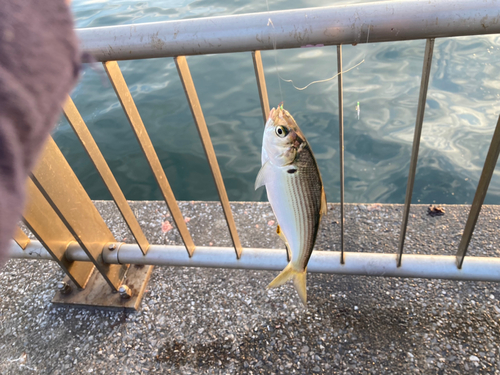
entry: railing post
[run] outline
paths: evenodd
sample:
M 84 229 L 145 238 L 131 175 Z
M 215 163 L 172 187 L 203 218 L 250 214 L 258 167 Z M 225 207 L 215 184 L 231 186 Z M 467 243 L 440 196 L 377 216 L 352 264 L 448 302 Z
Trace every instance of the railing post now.
M 22 228 L 17 227 L 13 237 L 14 241 L 24 250 L 29 243 L 30 243 L 30 239 L 29 238 L 21 229 Z
M 109 191 L 130 231 L 136 240 L 143 253 L 146 254 L 149 247 L 149 244 L 140 226 L 127 201 L 103 156 L 79 112 L 71 98 L 69 96 L 64 107 L 64 114 L 75 133 L 85 149 Z
M 265 124 L 269 116 L 270 108 L 265 79 L 265 76 L 261 56 L 261 51 L 257 50 L 252 52 L 252 56 L 256 78 L 263 117 Z
M 66 258 L 65 253 L 70 243 L 75 241 L 74 237 L 44 196 L 30 179 L 27 182 L 27 194 L 28 200 L 24 211 L 23 218 L 26 225 L 58 264 L 78 288 L 85 288 L 94 269 L 94 264 L 91 262 L 71 261 Z
M 461 269 L 477 221 L 495 168 L 500 152 L 500 115 L 497 123 L 487 155 L 479 181 L 468 218 L 465 227 L 457 253 L 456 258 L 457 267 Z
M 342 63 L 342 47 L 340 44 L 337 48 L 337 57 L 338 79 L 338 88 L 339 118 L 339 147 L 340 169 L 340 204 L 341 218 L 340 222 L 341 232 L 341 236 L 340 240 L 341 250 L 340 254 L 341 254 L 340 260 L 341 264 L 345 264 L 344 249 L 344 128 L 343 105 L 343 86 Z
M 223 209 L 230 234 L 236 253 L 238 260 L 241 256 L 242 250 L 242 246 L 240 242 L 229 201 L 214 149 L 201 107 L 185 56 L 177 56 L 175 60 L 178 72 L 185 91 L 192 114 L 200 136 L 205 152 L 217 189 Z
M 162 193 L 178 231 L 186 247 L 188 253 L 191 257 L 195 250 L 195 246 L 167 178 L 145 127 L 119 67 L 117 61 L 108 61 L 103 63 L 105 69 L 116 93 L 145 156 Z
M 65 225 L 74 238 L 87 253 L 100 273 L 113 290 L 117 290 L 121 284 L 128 266 L 124 265 L 109 265 L 104 263 L 101 256 L 103 247 L 110 243 L 117 242 L 106 225 L 81 184 L 56 144 L 53 139 L 49 138 L 40 161 L 32 172 L 32 180 Z M 44 225 L 48 225 L 47 221 Z
M 397 258 L 397 263 L 398 267 L 401 266 L 404 245 L 412 196 L 418 159 L 418 155 L 425 109 L 427 92 L 430 75 L 434 43 L 434 39 L 427 39 L 426 43 L 420 90 L 417 113 L 416 123 L 415 127 L 409 172 L 408 177 L 404 208 L 399 240 Z

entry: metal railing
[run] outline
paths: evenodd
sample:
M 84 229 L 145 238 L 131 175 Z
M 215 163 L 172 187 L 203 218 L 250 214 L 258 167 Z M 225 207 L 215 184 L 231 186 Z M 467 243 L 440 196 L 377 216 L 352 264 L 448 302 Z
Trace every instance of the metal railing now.
M 389 254 L 344 252 L 343 82 L 341 73 L 338 77 L 341 190 L 340 198 L 341 222 L 340 252 L 313 251 L 307 271 L 345 274 L 500 281 L 500 259 L 479 257 L 464 258 L 500 151 L 500 118 L 495 130 L 464 232 L 456 256 L 402 255 L 414 182 L 435 38 L 500 33 L 500 2 L 496 0 L 477 1 L 410 0 L 262 13 L 77 30 L 84 50 L 92 54 L 104 67 L 155 177 L 185 246 L 163 246 L 149 244 L 113 175 L 72 100 L 68 99 L 64 107 L 64 113 L 97 169 L 137 242 L 136 245 L 117 243 L 53 140 L 49 140 L 44 154 L 28 183 L 29 202 L 23 219 L 38 241 L 31 241 L 18 229 L 11 250 L 11 257 L 56 260 L 76 286 L 84 289 L 95 267 L 115 292 L 122 284 L 129 264 L 190 266 L 280 270 L 286 265 L 285 251 L 243 248 L 240 242 L 210 136 L 185 56 L 192 55 L 249 51 L 252 55 L 264 122 L 268 118 L 269 104 L 260 51 L 276 48 L 298 48 L 305 45 L 337 45 L 338 72 L 342 72 L 342 44 L 373 42 L 381 42 L 416 39 L 427 39 L 404 210 L 397 253 Z M 214 178 L 234 248 L 196 247 L 192 239 L 162 167 L 116 60 L 173 57 Z M 269 18 L 275 27 L 268 27 Z

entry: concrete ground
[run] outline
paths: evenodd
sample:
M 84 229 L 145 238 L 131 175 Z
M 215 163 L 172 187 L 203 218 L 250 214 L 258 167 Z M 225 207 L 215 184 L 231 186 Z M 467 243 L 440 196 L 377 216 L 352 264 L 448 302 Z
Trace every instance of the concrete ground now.
M 64 277 L 54 262 L 10 260 L 0 272 L 0 374 L 169 374 L 293 374 L 334 373 L 353 374 L 392 374 L 415 373 L 431 374 L 500 373 L 500 295 L 498 285 L 494 283 L 364 277 L 312 274 L 308 276 L 308 309 L 303 307 L 291 284 L 269 291 L 264 288 L 278 272 L 166 267 L 155 269 L 139 312 L 93 310 L 53 306 L 51 302 L 57 282 Z M 402 212 L 402 205 L 348 205 L 346 209 L 346 251 L 395 252 Z M 427 216 L 427 205 L 414 205 L 410 215 L 406 253 L 455 254 L 468 212 L 467 206 L 446 206 L 445 216 Z M 267 203 L 232 203 L 243 247 L 282 248 L 276 233 L 273 214 Z M 180 202 L 196 245 L 231 245 L 220 204 L 208 202 Z M 179 244 L 179 235 L 166 223 L 172 223 L 165 204 L 160 202 L 133 202 L 133 208 L 151 243 Z M 469 251 L 470 255 L 499 257 L 500 206 L 484 206 Z M 329 215 L 323 221 L 316 249 L 339 250 L 339 205 L 329 205 Z M 111 202 L 95 202 L 118 240 L 129 242 L 132 238 Z

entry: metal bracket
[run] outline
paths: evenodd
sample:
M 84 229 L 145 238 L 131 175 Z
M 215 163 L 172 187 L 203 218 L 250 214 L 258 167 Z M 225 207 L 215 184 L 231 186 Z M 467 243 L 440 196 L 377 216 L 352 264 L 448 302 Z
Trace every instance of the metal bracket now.
M 68 305 L 78 307 L 95 307 L 122 310 L 123 309 L 135 311 L 138 310 L 148 282 L 150 278 L 154 266 L 131 265 L 125 277 L 123 286 L 127 287 L 131 294 L 129 298 L 123 298 L 122 294 L 112 291 L 109 285 L 97 270 L 94 271 L 89 280 L 85 289 L 80 289 L 66 276 L 63 281 L 71 288 L 71 292 L 63 293 L 57 291 L 52 301 L 54 305 Z

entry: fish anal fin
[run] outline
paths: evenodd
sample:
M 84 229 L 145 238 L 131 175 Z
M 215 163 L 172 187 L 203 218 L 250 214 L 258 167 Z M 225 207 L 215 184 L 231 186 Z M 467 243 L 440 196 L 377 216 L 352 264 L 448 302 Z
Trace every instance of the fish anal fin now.
M 284 244 L 288 244 L 287 240 L 282 230 L 281 229 L 280 225 L 278 223 L 277 229 L 276 231 L 278 235 L 280 238 L 281 239 L 286 243 Z
M 321 201 L 320 212 L 321 216 L 323 216 L 327 214 L 327 205 L 326 196 L 324 188 L 324 186 L 322 186 L 321 197 Z
M 270 163 L 268 160 L 261 168 L 257 176 L 255 183 L 255 190 L 256 190 L 262 186 L 266 185 L 266 184 L 269 180 L 271 173 L 271 168 Z
M 294 286 L 297 291 L 302 302 L 307 307 L 307 297 L 306 282 L 307 268 L 302 271 L 298 271 L 293 268 L 290 262 L 283 270 L 267 287 L 267 289 L 275 288 L 282 285 L 288 281 L 293 279 Z
M 276 231 L 279 237 L 284 241 L 287 254 L 287 261 L 290 262 L 292 258 L 292 256 L 290 248 L 286 238 L 278 223 L 278 225 Z

